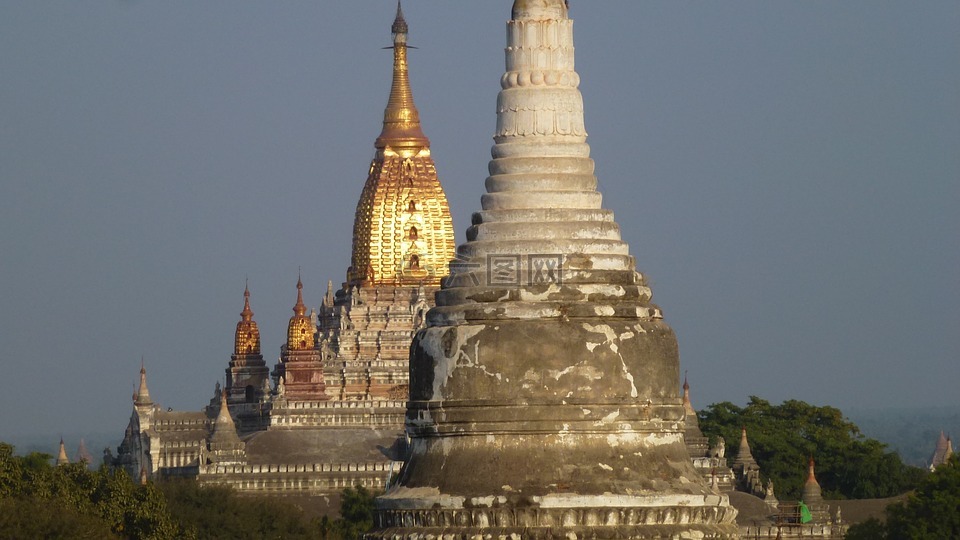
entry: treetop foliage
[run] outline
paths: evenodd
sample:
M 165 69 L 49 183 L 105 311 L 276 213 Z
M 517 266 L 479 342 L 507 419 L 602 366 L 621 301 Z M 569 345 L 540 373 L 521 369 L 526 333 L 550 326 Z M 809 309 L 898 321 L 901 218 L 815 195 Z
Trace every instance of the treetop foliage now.
M 922 481 L 916 490 L 906 501 L 889 506 L 886 511 L 886 524 L 874 519 L 852 526 L 845 537 L 848 540 L 938 540 L 951 538 L 960 538 L 960 455 L 955 455 L 948 463 L 939 467 Z
M 839 409 L 828 406 L 819 407 L 797 400 L 789 400 L 777 405 L 752 395 L 744 408 L 727 401 L 711 405 L 698 413 L 700 429 L 713 440 L 720 436 L 724 437 L 729 450 L 728 461 L 732 462 L 738 452 L 742 426 L 746 427 L 752 455 L 760 466 L 762 477 L 773 479 L 778 497 L 782 499 L 799 499 L 807 474 L 808 459 L 815 458 L 817 479 L 826 499 L 862 499 L 891 497 L 913 489 L 925 474 L 923 470 L 905 465 L 897 454 L 887 451 L 885 444 L 864 436 L 856 425 L 846 418 Z
M 139 486 L 122 470 L 115 471 L 104 467 L 92 472 L 83 464 L 51 465 L 52 456 L 38 453 L 16 456 L 11 445 L 0 442 L 0 540 L 29 538 L 166 540 L 181 539 L 275 539 L 296 540 L 301 539 L 354 540 L 373 525 L 374 494 L 361 487 L 344 490 L 341 507 L 342 519 L 332 520 L 326 517 L 308 520 L 301 509 L 275 498 L 240 496 L 228 487 L 202 486 L 191 480 L 162 481 Z

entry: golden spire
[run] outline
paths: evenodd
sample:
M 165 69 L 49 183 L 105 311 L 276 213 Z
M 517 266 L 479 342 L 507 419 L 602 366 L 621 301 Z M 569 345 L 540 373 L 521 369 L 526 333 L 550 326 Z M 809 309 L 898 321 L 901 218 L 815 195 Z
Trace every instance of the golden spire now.
M 289 320 L 287 346 L 288 350 L 308 350 L 314 346 L 314 340 L 315 328 L 313 328 L 309 317 L 306 316 L 306 307 L 303 301 L 302 292 L 303 286 L 299 275 L 298 274 L 297 291 L 297 302 L 293 308 L 294 316 Z
M 261 346 L 260 335 L 257 323 L 253 319 L 254 314 L 251 309 L 249 301 L 250 293 L 247 283 L 244 293 L 244 307 L 241 313 L 241 321 L 238 322 L 235 335 L 235 355 L 244 355 L 248 354 L 257 355 L 261 353 Z
M 293 309 L 296 315 L 303 316 L 306 312 L 306 307 L 303 301 L 302 292 L 303 287 L 301 279 L 298 274 L 297 291 L 297 301 Z
M 393 79 L 388 103 L 384 113 L 383 129 L 375 144 L 376 148 L 381 149 L 388 147 L 429 147 L 429 141 L 421 129 L 419 114 L 414 102 L 409 82 L 406 41 L 408 26 L 403 16 L 400 2 L 398 1 L 396 18 L 392 26 L 394 58 Z
M 418 112 L 414 104 L 407 74 L 406 45 L 407 25 L 398 2 L 397 15 L 392 28 L 394 40 L 394 68 L 392 89 L 384 117 L 383 130 L 376 142 L 377 153 L 370 167 L 367 180 L 357 208 L 354 226 L 352 265 L 347 278 L 350 283 L 369 285 L 385 284 L 438 286 L 447 273 L 449 263 L 455 256 L 454 232 L 448 204 L 431 157 L 428 140 L 421 130 Z
M 245 284 L 244 299 L 244 307 L 241 316 L 243 321 L 252 321 L 253 312 L 250 307 L 249 300 L 250 294 L 247 281 Z

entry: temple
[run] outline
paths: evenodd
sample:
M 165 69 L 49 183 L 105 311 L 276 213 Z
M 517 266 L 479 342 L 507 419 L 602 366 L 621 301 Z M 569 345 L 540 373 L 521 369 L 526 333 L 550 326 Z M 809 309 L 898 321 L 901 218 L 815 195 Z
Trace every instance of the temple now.
M 200 412 L 166 411 L 151 399 L 143 366 L 131 419 L 113 464 L 126 469 L 132 477 L 194 477 L 203 483 L 233 486 L 237 491 L 319 499 L 334 509 L 341 490 L 358 484 L 379 491 L 400 468 L 407 448 L 404 433 L 404 405 L 409 389 L 409 345 L 415 332 L 426 324 L 426 314 L 455 254 L 452 219 L 410 89 L 407 40 L 408 26 L 399 4 L 392 27 L 393 78 L 381 132 L 374 142 L 375 151 L 356 211 L 352 256 L 345 280 L 337 290 L 330 281 L 317 311 L 307 307 L 304 281 L 298 276 L 295 300 L 277 365 L 269 370 L 262 355 L 260 330 L 254 318 L 249 286 L 244 288 L 242 308 L 223 387 L 218 383 L 208 406 Z
M 811 456 L 801 501 L 780 501 L 753 456 L 745 427 L 731 465 L 723 438 L 711 442 L 701 430 L 685 375 L 681 393 L 678 345 L 610 210 L 603 209 L 587 138 L 579 76 L 574 67 L 573 23 L 565 0 L 515 0 L 507 29 L 506 64 L 497 101 L 497 121 L 486 189 L 463 244 L 456 248 L 449 208 L 410 87 L 406 21 L 399 3 L 392 26 L 393 77 L 381 128 L 355 213 L 351 259 L 340 287 L 328 280 L 325 291 L 290 275 L 292 311 L 275 366 L 265 363 L 249 283 L 243 289 L 243 303 L 223 381 L 202 411 L 167 410 L 152 398 L 143 361 L 129 421 L 116 457 L 106 450 L 104 460 L 144 483 L 157 478 L 184 477 L 246 493 L 275 495 L 314 511 L 333 515 L 342 489 L 359 485 L 380 493 L 371 539 L 487 538 L 702 539 L 843 538 L 840 501 L 824 501 Z M 932 464 L 941 465 L 953 451 L 942 432 Z M 69 463 L 61 438 L 57 464 Z M 322 299 L 315 310 L 307 304 L 313 293 Z M 89 461 L 82 440 L 78 459 Z
M 507 27 L 506 67 L 497 104 L 497 124 L 485 195 L 457 255 L 466 264 L 445 283 L 411 347 L 411 379 L 406 421 L 412 449 L 398 482 L 379 498 L 374 531 L 367 537 L 418 539 L 445 537 L 540 538 L 737 538 L 736 512 L 725 495 L 714 492 L 693 465 L 684 442 L 684 409 L 679 391 L 679 366 L 676 340 L 622 239 L 611 211 L 602 208 L 585 128 L 578 73 L 574 70 L 573 24 L 564 0 L 516 0 Z

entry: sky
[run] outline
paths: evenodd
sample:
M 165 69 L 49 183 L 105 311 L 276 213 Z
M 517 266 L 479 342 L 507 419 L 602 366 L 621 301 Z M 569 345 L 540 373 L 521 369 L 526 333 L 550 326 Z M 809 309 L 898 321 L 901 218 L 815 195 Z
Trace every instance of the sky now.
M 306 303 L 318 307 L 328 279 L 339 285 L 349 264 L 353 215 L 373 153 L 390 84 L 392 0 L 342 2 L 225 0 L 8 0 L 0 5 L 0 263 L 0 441 L 74 433 L 124 433 L 142 357 L 152 397 L 163 406 L 196 411 L 209 400 L 229 361 L 246 278 L 268 365 L 276 362 L 302 271 Z M 836 2 L 571 0 L 587 129 L 602 193 L 678 339 L 696 407 L 758 395 L 774 402 L 795 399 L 843 408 L 957 405 L 960 352 L 960 2 L 863 0 Z M 483 193 L 511 1 L 405 0 L 413 91 L 461 241 Z

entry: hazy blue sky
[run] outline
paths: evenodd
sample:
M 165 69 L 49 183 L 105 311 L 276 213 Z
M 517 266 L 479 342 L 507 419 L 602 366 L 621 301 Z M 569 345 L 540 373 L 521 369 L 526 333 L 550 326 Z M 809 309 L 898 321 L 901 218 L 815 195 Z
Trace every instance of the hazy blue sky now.
M 229 360 L 246 275 L 268 363 L 275 363 L 294 299 L 298 267 L 302 267 L 307 302 L 317 307 L 327 280 L 342 282 L 349 259 L 353 215 L 380 127 L 390 79 L 392 0 L 338 2 L 225 0 L 57 1 L 6 0 L 0 4 L 0 232 L 0 440 L 38 434 L 124 431 L 141 356 L 146 359 L 152 396 L 164 406 L 196 410 L 209 399 Z M 573 0 L 578 63 L 600 188 L 680 342 L 682 367 L 689 370 L 697 407 L 723 400 L 742 402 L 751 394 L 847 407 L 956 404 L 960 367 L 960 1 L 597 1 Z M 462 242 L 471 212 L 479 208 L 489 154 L 510 1 L 407 0 L 413 89 Z

